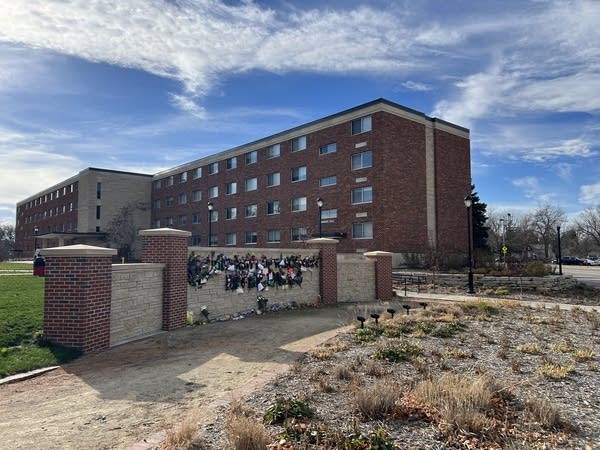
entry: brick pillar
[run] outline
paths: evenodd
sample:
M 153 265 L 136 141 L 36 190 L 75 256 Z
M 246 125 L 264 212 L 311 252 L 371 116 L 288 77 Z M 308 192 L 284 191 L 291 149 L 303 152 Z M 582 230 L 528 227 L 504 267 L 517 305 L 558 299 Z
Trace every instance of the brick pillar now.
M 364 253 L 365 256 L 375 260 L 376 295 L 377 299 L 380 301 L 387 301 L 391 300 L 393 295 L 392 282 L 392 253 L 381 251 L 373 251 Z
M 187 304 L 187 294 L 188 284 L 187 277 L 188 243 L 191 232 L 167 228 L 142 230 L 139 233 L 142 238 L 142 263 L 160 263 L 165 264 L 163 275 L 163 322 L 162 329 L 168 331 L 186 326 Z
M 319 266 L 320 270 L 319 285 L 321 300 L 324 304 L 333 304 L 337 303 L 337 253 L 336 246 L 339 241 L 335 239 L 327 238 L 308 239 L 307 243 L 310 247 L 319 249 L 320 253 L 320 262 Z
M 73 245 L 68 246 L 42 249 L 42 253 L 45 258 L 45 288 L 43 333 L 45 338 L 54 343 L 69 347 L 78 348 L 85 352 L 108 348 L 110 341 L 110 312 L 111 308 L 112 256 L 118 254 L 115 249 L 104 248 L 85 245 Z

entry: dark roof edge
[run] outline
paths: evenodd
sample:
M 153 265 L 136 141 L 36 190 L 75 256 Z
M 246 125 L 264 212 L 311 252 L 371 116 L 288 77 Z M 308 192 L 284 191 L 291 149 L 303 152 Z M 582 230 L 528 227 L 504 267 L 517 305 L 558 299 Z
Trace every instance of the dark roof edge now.
M 437 118 L 433 117 L 435 118 L 430 118 L 433 122 L 440 123 L 445 125 L 467 133 L 470 133 L 470 129 L 465 127 L 460 126 L 442 119 Z
M 106 169 L 93 167 L 89 167 L 87 168 L 82 170 L 81 172 L 83 172 L 87 170 L 91 171 L 106 172 L 113 173 L 130 175 L 148 177 L 153 177 L 153 174 L 147 174 L 134 172 L 124 171 L 115 170 L 111 169 Z

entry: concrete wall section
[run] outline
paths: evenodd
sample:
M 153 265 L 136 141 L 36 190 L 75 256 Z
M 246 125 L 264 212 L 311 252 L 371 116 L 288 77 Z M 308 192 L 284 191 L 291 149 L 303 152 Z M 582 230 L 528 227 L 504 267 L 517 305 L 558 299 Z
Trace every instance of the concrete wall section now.
M 337 254 L 337 261 L 338 275 L 337 280 L 338 302 L 346 302 L 371 301 L 376 299 L 375 268 L 375 260 L 366 257 L 358 254 Z
M 113 264 L 112 269 L 112 295 L 110 325 L 110 346 L 158 333 L 162 327 L 163 264 Z

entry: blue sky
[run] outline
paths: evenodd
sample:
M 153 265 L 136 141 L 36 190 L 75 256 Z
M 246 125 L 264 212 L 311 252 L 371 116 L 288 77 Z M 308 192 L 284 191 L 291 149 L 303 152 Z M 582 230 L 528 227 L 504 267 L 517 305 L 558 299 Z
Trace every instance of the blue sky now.
M 14 222 L 15 203 L 89 166 L 151 173 L 221 151 L 381 97 L 471 129 L 472 177 L 482 200 L 494 211 L 521 214 L 546 203 L 562 207 L 571 217 L 600 201 L 600 1 L 370 1 L 326 1 L 106 0 L 13 0 L 0 3 L 0 222 Z

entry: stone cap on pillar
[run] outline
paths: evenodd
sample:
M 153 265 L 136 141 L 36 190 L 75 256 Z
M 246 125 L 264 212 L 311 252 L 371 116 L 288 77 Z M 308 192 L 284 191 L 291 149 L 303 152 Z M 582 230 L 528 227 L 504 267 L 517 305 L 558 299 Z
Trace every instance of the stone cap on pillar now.
M 80 244 L 65 246 L 40 249 L 41 256 L 62 257 L 111 257 L 117 254 L 117 250 L 116 249 L 101 247 Z
M 382 251 L 370 251 L 364 253 L 364 256 L 369 257 L 388 256 L 392 256 L 394 255 L 390 252 Z
M 139 236 L 173 236 L 186 237 L 190 237 L 192 233 L 188 231 L 171 228 L 158 228 L 154 229 L 139 230 Z
M 307 244 L 314 245 L 331 245 L 338 244 L 339 242 L 340 241 L 332 238 L 314 238 L 306 241 Z

